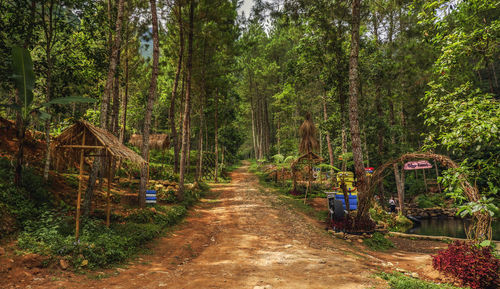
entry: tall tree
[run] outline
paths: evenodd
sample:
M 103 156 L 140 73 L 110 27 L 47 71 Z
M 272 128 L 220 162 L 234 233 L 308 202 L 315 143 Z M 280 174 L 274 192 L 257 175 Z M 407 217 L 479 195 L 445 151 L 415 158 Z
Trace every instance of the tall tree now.
M 115 30 L 116 30 L 113 46 L 112 47 L 111 56 L 108 69 L 106 83 L 101 103 L 101 110 L 99 122 L 100 122 L 100 127 L 104 129 L 108 129 L 108 123 L 107 125 L 109 110 L 108 110 L 115 76 L 118 62 L 118 51 L 121 45 L 121 35 L 123 18 L 124 0 L 119 0 L 118 7 Z M 100 157 L 96 157 L 95 161 L 92 166 L 85 195 L 83 206 L 83 215 L 88 215 L 90 212 L 93 196 L 95 186 L 99 171 L 100 171 L 103 163 Z
M 190 0 L 189 15 L 188 47 L 187 61 L 186 66 L 186 92 L 184 102 L 184 107 L 182 137 L 182 142 L 180 162 L 179 183 L 178 199 L 183 200 L 184 198 L 184 180 L 186 171 L 186 167 L 188 164 L 188 158 L 190 127 L 191 98 L 191 83 L 192 73 L 193 51 L 193 44 L 194 22 L 194 0 Z
M 365 191 L 367 187 L 366 180 L 361 143 L 358 106 L 359 90 L 360 85 L 358 61 L 359 51 L 359 44 L 360 38 L 359 34 L 361 17 L 360 16 L 360 12 L 361 0 L 352 0 L 351 29 L 351 49 L 349 63 L 349 114 L 351 137 L 355 174 L 357 179 L 357 186 L 360 205 L 357 218 L 365 217 L 368 213 L 369 203 Z
M 157 15 L 156 0 L 150 0 L 150 4 L 152 19 L 153 52 L 153 61 L 151 78 L 147 103 L 142 136 L 143 137 L 142 142 L 141 154 L 144 159 L 149 161 L 149 141 L 151 122 L 153 107 L 156 98 L 157 88 L 158 69 L 159 57 L 159 46 L 158 23 Z M 141 175 L 139 197 L 139 203 L 141 207 L 145 207 L 146 201 L 146 192 L 148 180 L 148 167 L 144 164 L 141 168 Z
M 176 173 L 179 169 L 179 139 L 176 128 L 175 119 L 175 101 L 177 97 L 177 92 L 179 80 L 181 73 L 183 60 L 184 48 L 184 32 L 182 14 L 182 8 L 183 0 L 177 0 L 176 3 L 174 13 L 178 23 L 179 31 L 179 49 L 178 56 L 177 67 L 172 88 L 172 93 L 170 102 L 169 117 L 171 133 L 171 137 L 173 145 L 174 157 L 174 170 Z

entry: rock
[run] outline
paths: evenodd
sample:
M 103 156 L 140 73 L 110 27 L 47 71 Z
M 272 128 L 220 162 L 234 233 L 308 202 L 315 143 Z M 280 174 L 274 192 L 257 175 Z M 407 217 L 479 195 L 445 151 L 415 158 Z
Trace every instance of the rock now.
M 418 278 L 419 276 L 419 274 L 415 272 L 413 272 L 409 275 L 414 278 Z
M 59 264 L 61 268 L 61 269 L 65 270 L 69 267 L 69 263 L 64 259 L 60 259 Z
M 363 239 L 360 238 L 356 240 L 360 243 L 363 243 Z
M 5 249 L 2 247 L 0 247 L 0 256 L 6 255 L 5 254 Z
M 290 248 L 293 246 L 290 244 L 288 244 L 283 247 L 285 248 Z

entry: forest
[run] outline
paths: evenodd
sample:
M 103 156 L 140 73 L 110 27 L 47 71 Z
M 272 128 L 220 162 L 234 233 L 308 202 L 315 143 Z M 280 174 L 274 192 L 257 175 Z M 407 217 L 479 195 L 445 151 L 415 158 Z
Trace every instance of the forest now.
M 239 175 L 242 166 L 259 177 L 259 184 L 287 199 L 294 209 L 312 213 L 317 198 L 323 212 L 312 214 L 335 228 L 372 231 L 384 224 L 384 230 L 405 232 L 416 217 L 433 217 L 447 211 L 450 218 L 466 218 L 471 224 L 462 237 L 473 246 L 454 243 L 432 260 L 435 269 L 455 278 L 455 285 L 494 289 L 498 283 L 499 257 L 495 240 L 500 240 L 498 218 L 500 203 L 500 104 L 500 12 L 498 1 L 486 0 L 251 0 L 94 0 L 0 0 L 0 236 L 0 246 L 43 257 L 43 264 L 78 270 L 105 268 L 139 255 L 142 244 L 157 238 L 187 217 L 222 185 L 229 186 Z M 480 281 L 455 268 L 446 267 L 451 250 L 472 251 L 485 277 Z M 342 191 L 348 220 L 340 225 L 327 213 L 327 191 Z M 344 176 L 352 173 L 357 208 L 351 212 Z M 428 159 L 426 169 L 410 171 L 406 163 Z M 407 278 L 390 272 L 380 278 L 399 289 L 392 280 Z M 0 277 L 15 271 L 7 268 L 7 259 L 0 261 Z M 396 204 L 398 214 L 388 213 L 390 200 Z M 152 190 L 158 203 L 152 207 L 149 203 Z M 0 249 L 0 259 L 9 255 Z M 366 241 L 376 243 L 377 235 Z

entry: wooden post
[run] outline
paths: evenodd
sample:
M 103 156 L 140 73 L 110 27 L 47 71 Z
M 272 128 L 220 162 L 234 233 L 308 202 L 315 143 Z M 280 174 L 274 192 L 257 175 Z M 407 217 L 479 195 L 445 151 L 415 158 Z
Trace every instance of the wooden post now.
M 441 191 L 440 185 L 438 179 L 439 174 L 438 173 L 438 169 L 437 164 L 435 158 L 434 160 L 434 164 L 436 175 L 436 180 L 438 187 L 439 193 L 443 193 Z
M 84 148 L 80 148 L 81 151 L 80 156 L 79 180 L 79 185 L 78 189 L 77 202 L 76 220 L 75 237 L 77 241 L 79 237 L 79 231 L 80 211 L 81 196 L 83 185 L 83 176 L 84 156 Z M 82 139 L 82 146 L 85 146 L 86 131 L 84 128 Z
M 427 193 L 428 192 L 428 188 L 426 178 L 425 169 L 423 169 L 423 176 L 426 192 Z
M 109 227 L 110 223 L 110 203 L 111 185 L 111 168 L 112 156 L 108 151 L 108 171 L 107 190 L 107 201 L 106 226 Z
M 309 160 L 308 177 L 308 182 L 307 186 L 304 200 L 304 204 L 306 204 L 307 196 L 311 186 L 312 170 L 312 162 L 310 153 L 309 152 L 308 160 Z

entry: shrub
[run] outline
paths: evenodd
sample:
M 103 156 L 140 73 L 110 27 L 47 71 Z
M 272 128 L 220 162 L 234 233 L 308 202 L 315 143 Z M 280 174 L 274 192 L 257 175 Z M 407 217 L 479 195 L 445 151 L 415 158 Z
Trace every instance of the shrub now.
M 386 211 L 377 203 L 369 210 L 371 218 L 376 222 L 376 223 L 391 231 L 404 232 L 408 229 L 412 227 L 413 225 L 412 221 L 402 215 L 398 214 L 391 214 Z
M 371 249 L 377 251 L 384 251 L 394 247 L 394 245 L 390 240 L 386 239 L 384 235 L 378 232 L 375 232 L 372 236 L 371 238 L 365 239 L 363 240 L 364 244 L 368 246 Z
M 492 254 L 490 247 L 480 247 L 464 242 L 456 241 L 450 244 L 446 250 L 441 251 L 436 255 L 432 256 L 433 260 L 433 267 L 437 270 L 457 278 L 465 285 L 469 286 L 474 289 L 479 288 L 485 289 L 488 288 L 498 288 L 498 284 L 500 260 Z

